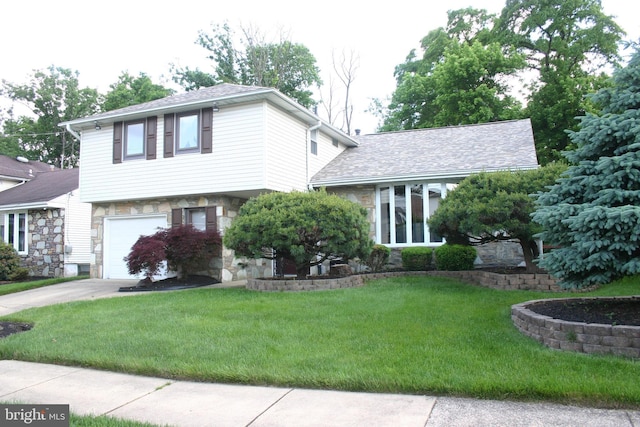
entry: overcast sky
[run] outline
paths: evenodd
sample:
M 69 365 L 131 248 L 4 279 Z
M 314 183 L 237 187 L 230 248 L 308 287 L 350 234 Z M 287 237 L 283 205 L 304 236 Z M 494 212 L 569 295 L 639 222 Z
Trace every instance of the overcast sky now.
M 204 58 L 206 51 L 195 43 L 199 30 L 209 30 L 212 24 L 227 21 L 234 30 L 251 25 L 276 41 L 281 33 L 286 33 L 291 41 L 305 45 L 317 59 L 325 82 L 331 69 L 332 52 L 352 51 L 360 57 L 353 91 L 354 115 L 353 129 L 360 128 L 365 133 L 375 132 L 377 120 L 365 112 L 372 98 L 387 99 L 395 88 L 394 69 L 431 29 L 446 25 L 447 11 L 468 7 L 481 8 L 497 14 L 505 4 L 505 0 L 415 0 L 378 3 L 330 0 L 316 3 L 284 0 L 253 0 L 219 1 L 183 0 L 176 2 L 154 2 L 131 0 L 114 0 L 103 2 L 72 0 L 46 0 L 24 1 L 11 0 L 3 3 L 0 21 L 0 41 L 2 48 L 0 78 L 16 83 L 27 83 L 28 75 L 35 69 L 46 69 L 50 64 L 80 72 L 80 85 L 95 88 L 104 94 L 124 70 L 134 75 L 144 71 L 157 82 L 169 78 L 169 63 L 192 67 L 206 67 L 209 63 Z M 640 4 L 626 0 L 602 0 L 604 12 L 615 17 L 617 23 L 636 41 L 640 36 Z

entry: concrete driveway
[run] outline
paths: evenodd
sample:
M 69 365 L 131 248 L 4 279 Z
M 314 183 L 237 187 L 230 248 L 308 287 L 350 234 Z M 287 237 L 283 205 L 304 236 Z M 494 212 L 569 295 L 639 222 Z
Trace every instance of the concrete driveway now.
M 134 286 L 138 280 L 115 280 L 93 279 L 76 280 L 16 293 L 0 296 L 0 316 L 11 314 L 26 309 L 34 307 L 39 307 L 61 303 L 80 300 L 88 300 L 100 298 L 131 295 L 136 293 L 118 292 L 119 288 L 125 286 Z

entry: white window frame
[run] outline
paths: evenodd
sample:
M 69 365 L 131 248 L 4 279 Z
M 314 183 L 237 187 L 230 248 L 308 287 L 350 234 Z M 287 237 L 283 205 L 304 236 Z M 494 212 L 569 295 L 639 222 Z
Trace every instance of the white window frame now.
M 8 244 L 12 245 L 19 255 L 27 255 L 28 253 L 28 215 L 27 211 L 4 212 L 4 231 L 3 240 Z M 20 250 L 20 216 L 24 214 L 24 223 L 23 250 Z M 14 216 L 13 233 L 13 242 L 8 241 L 10 232 L 9 227 L 10 217 Z
M 445 243 L 444 239 L 440 242 L 430 241 L 431 234 L 427 222 L 430 216 L 429 201 L 428 192 L 430 188 L 439 190 L 441 195 L 441 199 L 445 198 L 449 188 L 447 183 L 441 182 L 393 182 L 376 186 L 375 194 L 376 212 L 376 233 L 375 240 L 377 244 L 383 244 L 390 247 L 431 246 L 439 246 Z M 413 243 L 413 237 L 411 196 L 411 187 L 416 185 L 422 185 L 422 204 L 424 241 Z M 395 187 L 404 185 L 406 209 L 405 228 L 406 242 L 396 243 L 395 210 Z M 390 215 L 389 222 L 389 243 L 382 243 L 382 217 L 383 213 L 381 195 L 383 189 L 389 189 L 389 211 Z
M 315 129 L 310 131 L 310 153 L 317 156 L 318 154 L 318 142 L 319 134 L 317 129 Z
M 201 150 L 201 121 L 202 120 L 200 110 L 193 110 L 195 111 L 182 112 L 175 115 L 175 154 L 190 153 L 199 153 Z M 185 142 L 181 140 L 181 119 L 195 116 L 195 131 L 196 145 L 192 147 L 184 147 L 181 145 Z
M 130 121 L 124 123 L 124 154 L 123 156 L 125 160 L 142 159 L 146 157 L 146 120 L 142 119 L 143 120 Z M 132 135 L 129 130 L 129 128 L 134 126 L 138 126 L 142 124 L 142 129 L 141 142 L 142 146 L 141 148 L 141 152 L 135 153 L 129 153 L 130 145 L 130 136 Z

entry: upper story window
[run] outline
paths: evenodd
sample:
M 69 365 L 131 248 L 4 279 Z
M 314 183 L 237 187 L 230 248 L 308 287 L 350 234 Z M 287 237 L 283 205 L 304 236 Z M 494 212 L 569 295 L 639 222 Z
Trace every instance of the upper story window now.
M 164 114 L 164 157 L 172 157 L 177 154 L 194 153 L 212 153 L 212 138 L 213 108 L 206 108 L 187 112 Z
M 15 212 L 13 213 L 8 213 L 4 215 L 3 240 L 8 244 L 14 247 L 18 254 L 25 255 L 28 253 L 27 230 L 27 212 Z
M 318 131 L 317 129 L 310 131 L 310 152 L 315 155 L 319 154 L 318 153 Z
M 199 110 L 195 112 L 182 113 L 176 115 L 176 133 L 177 135 L 175 143 L 176 147 L 176 152 L 190 152 L 199 151 L 200 146 L 199 131 L 199 123 L 200 115 Z
M 124 132 L 124 159 L 142 158 L 145 154 L 145 120 L 139 120 L 141 121 L 129 122 L 124 124 L 125 131 Z
M 443 243 L 443 238 L 430 230 L 426 220 L 433 214 L 446 194 L 447 190 L 447 184 L 441 183 L 421 183 L 417 184 L 397 184 L 380 186 L 376 190 L 376 242 L 396 246 L 408 246 L 418 244 L 438 244 Z
M 150 160 L 156 158 L 156 151 L 157 117 L 153 116 L 148 118 L 125 122 L 115 122 L 113 126 L 113 163 L 120 163 L 124 160 L 128 160 L 145 159 Z

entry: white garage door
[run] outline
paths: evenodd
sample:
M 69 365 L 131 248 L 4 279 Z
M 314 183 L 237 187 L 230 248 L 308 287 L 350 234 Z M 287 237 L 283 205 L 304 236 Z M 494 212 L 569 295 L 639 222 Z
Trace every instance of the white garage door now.
M 167 228 L 167 215 L 159 216 L 126 217 L 122 218 L 106 218 L 104 226 L 104 279 L 134 279 L 138 277 L 129 275 L 127 267 L 123 258 L 129 254 L 133 245 L 141 235 L 151 235 L 157 232 L 159 228 Z

